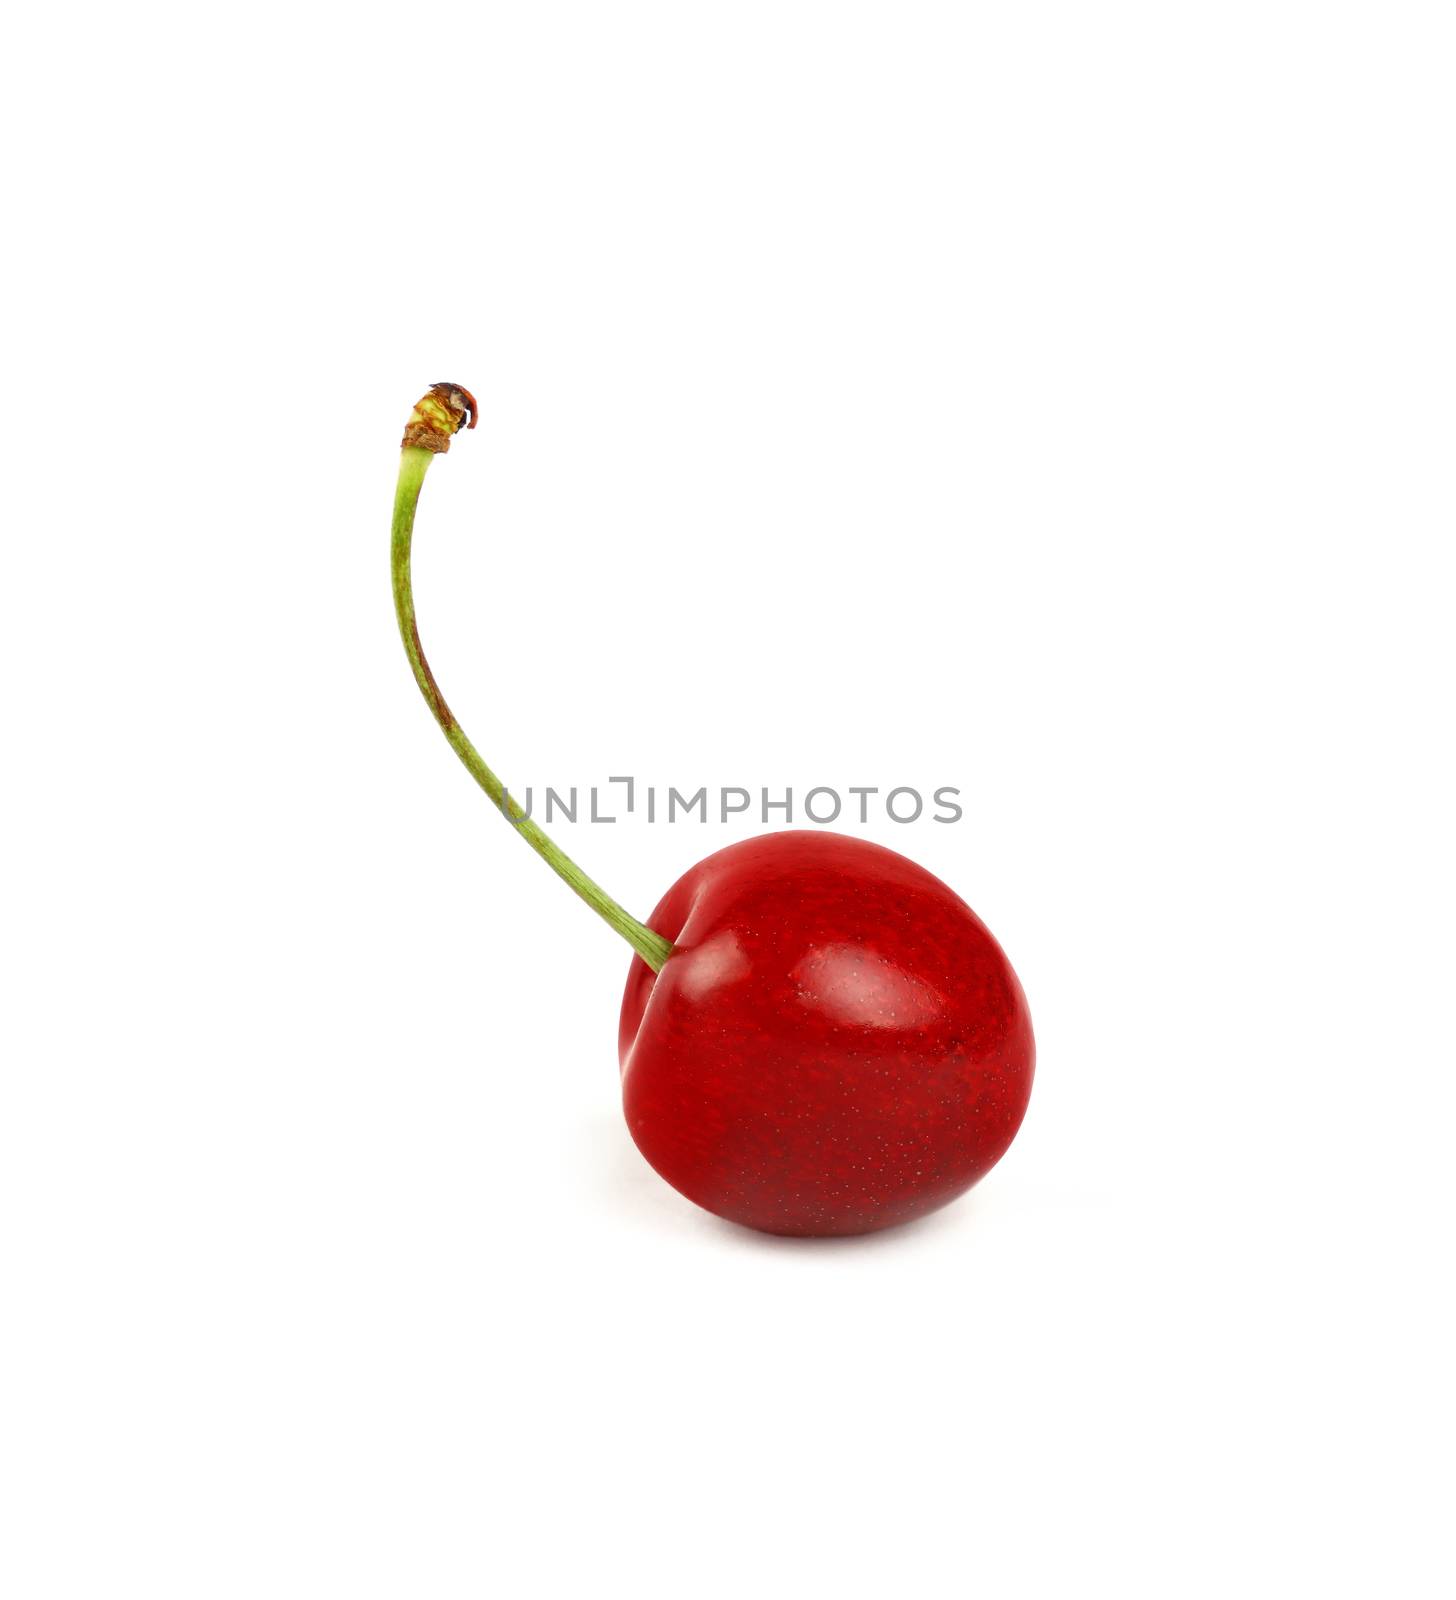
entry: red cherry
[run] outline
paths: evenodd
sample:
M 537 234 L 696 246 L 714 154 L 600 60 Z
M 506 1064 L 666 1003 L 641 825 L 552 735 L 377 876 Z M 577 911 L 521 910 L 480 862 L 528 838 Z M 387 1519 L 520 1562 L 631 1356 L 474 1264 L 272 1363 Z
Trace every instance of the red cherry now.
M 462 764 L 531 848 L 637 952 L 624 996 L 619 1035 L 625 1113 L 633 1138 L 654 1168 L 685 1195 L 716 1214 L 762 1231 L 791 1235 L 842 1235 L 874 1231 L 923 1215 L 963 1193 L 1004 1155 L 1024 1116 L 1033 1077 L 1034 1043 L 1024 995 L 1008 961 L 984 925 L 947 886 L 905 857 L 864 841 L 827 832 L 786 832 L 753 839 L 715 853 L 678 880 L 646 926 L 605 893 L 514 800 L 464 732 L 439 689 L 420 642 L 410 573 L 415 511 L 427 468 L 476 410 L 473 397 L 458 385 L 436 385 L 414 408 L 404 434 L 391 535 L 391 576 L 400 637 L 421 695 Z
M 790 831 L 755 838 L 712 854 L 675 883 L 648 922 L 674 946 L 660 973 L 634 957 L 624 996 L 619 1037 L 625 1114 L 634 1141 L 655 1170 L 689 1199 L 720 1216 L 765 1232 L 788 1235 L 846 1235 L 878 1230 L 926 1214 L 962 1194 L 1002 1157 L 1023 1121 L 1034 1074 L 1034 1040 L 1025 997 L 1010 964 L 983 922 L 944 883 L 905 857 L 869 842 L 829 832 Z

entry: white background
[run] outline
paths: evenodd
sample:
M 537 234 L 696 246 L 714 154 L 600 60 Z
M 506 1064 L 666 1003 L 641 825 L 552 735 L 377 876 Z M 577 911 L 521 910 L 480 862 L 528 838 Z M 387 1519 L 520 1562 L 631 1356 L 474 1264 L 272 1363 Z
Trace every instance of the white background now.
M 294 1596 L 1450 1595 L 1452 975 L 1453 45 L 1449 8 L 1402 4 L 776 4 L 37 8 L 9 24 L 2 100 L 6 151 L 3 1084 L 0 1108 L 0 1587 L 10 1598 Z M 430 474 L 416 543 L 421 624 L 446 694 L 509 782 L 961 786 L 964 822 L 864 828 L 947 878 L 993 926 L 1023 976 L 1040 1038 L 1037 1090 L 1019 1142 L 974 1195 L 921 1225 L 856 1243 L 772 1242 L 695 1212 L 637 1158 L 619 1112 L 614 1027 L 627 954 L 487 809 L 427 718 L 394 634 L 385 550 L 398 435 L 413 399 L 437 378 L 474 387 L 483 420 Z M 640 915 L 697 856 L 752 829 L 564 827 L 561 841 Z

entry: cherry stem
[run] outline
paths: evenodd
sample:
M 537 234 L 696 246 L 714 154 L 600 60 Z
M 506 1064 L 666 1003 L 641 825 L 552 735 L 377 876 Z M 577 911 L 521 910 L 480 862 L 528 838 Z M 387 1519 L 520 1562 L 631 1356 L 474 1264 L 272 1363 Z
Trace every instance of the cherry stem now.
M 416 620 L 411 573 L 411 549 L 416 508 L 424 478 L 434 455 L 446 453 L 450 437 L 462 426 L 468 408 L 471 428 L 475 425 L 475 401 L 459 386 L 440 384 L 417 405 L 405 433 L 393 516 L 392 535 L 392 579 L 396 614 L 406 653 L 423 697 L 458 758 L 494 804 L 571 889 L 625 939 L 656 973 L 674 949 L 670 942 L 637 920 L 588 877 L 514 801 L 463 731 L 441 693 L 422 648 Z

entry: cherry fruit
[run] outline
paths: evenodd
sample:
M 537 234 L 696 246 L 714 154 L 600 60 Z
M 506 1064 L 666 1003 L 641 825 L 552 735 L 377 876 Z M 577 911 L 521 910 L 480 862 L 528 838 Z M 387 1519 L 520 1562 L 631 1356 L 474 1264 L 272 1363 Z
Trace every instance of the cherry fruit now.
M 767 1233 L 814 1236 L 866 1233 L 919 1217 L 962 1194 L 1004 1155 L 1025 1115 L 1034 1071 L 1034 1040 L 1025 998 L 1009 962 L 984 924 L 944 883 L 904 856 L 866 841 L 830 832 L 788 831 L 745 840 L 707 857 L 676 882 L 644 925 L 607 896 L 513 802 L 473 747 L 444 701 L 420 646 L 409 575 L 415 507 L 428 463 L 477 412 L 473 396 L 457 385 L 439 384 L 417 404 L 406 429 L 393 528 L 394 595 L 402 638 L 420 689 L 461 761 L 537 852 L 634 947 L 618 1030 L 624 1106 L 631 1135 L 650 1164 L 681 1193 L 716 1215 Z
M 675 945 L 660 974 L 633 960 L 619 1026 L 627 1125 L 645 1158 L 680 1192 L 715 1214 L 766 1232 L 796 1235 L 857 1234 L 919 1217 L 963 1193 L 1005 1153 L 1024 1117 L 1033 1077 L 1034 1043 L 1025 997 L 1005 955 L 977 916 L 942 882 L 904 856 L 866 841 L 829 832 L 788 831 L 755 838 L 723 849 L 696 865 L 670 890 L 648 922 Z

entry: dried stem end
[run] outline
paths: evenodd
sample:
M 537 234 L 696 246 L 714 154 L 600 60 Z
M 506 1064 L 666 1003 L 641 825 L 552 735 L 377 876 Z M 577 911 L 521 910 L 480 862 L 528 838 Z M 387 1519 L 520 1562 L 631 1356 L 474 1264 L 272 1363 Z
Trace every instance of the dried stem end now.
M 450 439 L 464 426 L 474 429 L 478 419 L 478 409 L 473 395 L 459 384 L 437 383 L 413 408 L 402 439 L 402 448 L 416 447 L 436 454 L 448 451 Z

